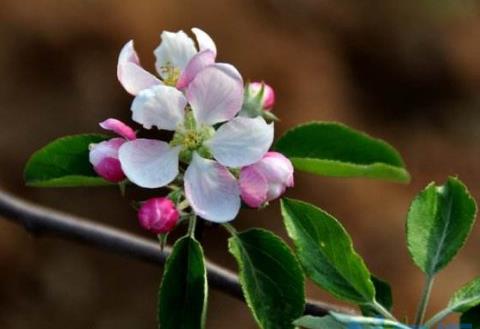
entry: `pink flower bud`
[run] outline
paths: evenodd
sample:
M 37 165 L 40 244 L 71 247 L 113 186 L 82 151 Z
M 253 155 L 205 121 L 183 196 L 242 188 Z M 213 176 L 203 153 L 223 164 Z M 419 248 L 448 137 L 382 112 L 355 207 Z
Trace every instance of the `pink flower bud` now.
M 138 212 L 138 219 L 141 226 L 145 229 L 158 234 L 162 234 L 167 233 L 175 227 L 179 219 L 180 215 L 173 201 L 165 197 L 156 197 L 148 200 L 144 202 Z
M 247 87 L 247 93 L 253 98 L 261 96 L 258 94 L 262 91 L 262 83 L 263 85 L 263 94 L 261 97 L 261 101 L 262 107 L 264 110 L 269 111 L 274 107 L 275 101 L 275 95 L 274 91 L 272 87 L 264 83 L 260 82 L 251 82 Z
M 276 199 L 284 193 L 287 187 L 292 187 L 294 184 L 293 174 L 294 170 L 290 160 L 278 152 L 267 152 L 261 160 L 254 164 L 242 168 L 240 174 L 239 183 L 241 192 L 241 196 L 244 202 L 251 207 L 258 208 L 266 202 Z
M 120 182 L 125 178 L 118 156 L 118 149 L 127 141 L 122 138 L 114 138 L 97 144 L 92 144 L 90 148 L 89 160 L 97 174 L 107 180 L 116 183 Z

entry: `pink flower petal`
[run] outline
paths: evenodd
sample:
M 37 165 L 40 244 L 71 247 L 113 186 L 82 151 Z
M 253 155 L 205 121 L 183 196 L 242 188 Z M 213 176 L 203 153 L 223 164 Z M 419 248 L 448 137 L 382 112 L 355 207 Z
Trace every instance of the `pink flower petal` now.
M 215 62 L 215 53 L 207 49 L 196 54 L 189 62 L 185 69 L 181 74 L 178 81 L 176 86 L 178 89 L 182 89 L 186 88 L 189 84 L 201 70 L 211 65 Z
M 119 157 L 123 171 L 130 181 L 139 186 L 146 188 L 157 188 L 165 186 L 175 179 L 179 172 L 178 166 L 180 147 L 171 148 L 167 143 L 162 141 L 146 139 L 137 139 L 132 141 L 127 142 L 120 147 L 119 152 Z
M 196 214 L 209 221 L 220 223 L 231 221 L 237 216 L 241 204 L 239 187 L 234 176 L 224 167 L 214 161 L 202 158 L 198 154 L 194 153 L 192 161 L 185 173 L 185 191 L 187 199 Z
M 112 131 L 120 136 L 124 137 L 125 139 L 132 140 L 136 138 L 136 134 L 134 130 L 130 127 L 121 121 L 113 118 L 110 118 L 98 124 L 104 129 L 107 130 Z
M 198 73 L 188 87 L 186 93 L 187 98 L 190 103 L 194 115 L 197 122 L 210 125 L 232 119 L 241 109 L 243 102 L 243 84 L 237 79 L 233 77 L 215 64 L 204 69 Z
M 252 167 L 266 178 L 269 187 L 267 195 L 268 201 L 275 199 L 284 193 L 287 187 L 292 187 L 294 184 L 294 175 L 293 177 L 294 170 L 293 166 L 289 159 L 280 153 L 276 152 L 268 152 L 261 160 L 251 166 Z
M 258 208 L 264 204 L 267 201 L 268 183 L 265 177 L 251 166 L 243 167 L 240 173 L 239 183 L 241 194 L 242 200 L 249 206 L 253 208 Z
M 145 89 L 163 83 L 153 75 L 142 68 L 137 54 L 134 48 L 133 41 L 129 41 L 122 49 L 119 56 L 117 68 L 117 75 L 118 79 L 126 91 L 133 95 L 137 95 L 141 91 Z
M 243 80 L 243 79 L 240 73 L 233 65 L 226 63 L 216 63 L 215 66 L 218 70 L 219 69 L 232 78 L 238 81 L 242 84 L 242 87 L 244 85 Z

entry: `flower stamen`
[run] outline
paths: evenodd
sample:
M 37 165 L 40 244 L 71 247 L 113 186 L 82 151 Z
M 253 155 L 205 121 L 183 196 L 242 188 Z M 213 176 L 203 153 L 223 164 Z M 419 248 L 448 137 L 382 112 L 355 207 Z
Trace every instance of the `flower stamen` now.
M 180 69 L 174 66 L 170 63 L 165 64 L 167 65 L 161 67 L 160 69 L 162 74 L 162 76 L 164 76 L 163 82 L 168 86 L 176 86 L 176 84 L 180 76 Z

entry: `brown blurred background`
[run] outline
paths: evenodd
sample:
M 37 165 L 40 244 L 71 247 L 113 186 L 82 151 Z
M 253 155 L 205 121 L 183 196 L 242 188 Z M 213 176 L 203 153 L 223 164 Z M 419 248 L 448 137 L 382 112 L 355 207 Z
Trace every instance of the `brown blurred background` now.
M 374 181 L 333 179 L 296 174 L 296 187 L 288 195 L 315 203 L 338 217 L 352 234 L 357 248 L 366 259 L 371 270 L 394 284 L 395 310 L 400 317 L 413 317 L 423 279 L 409 259 L 404 240 L 404 220 L 410 201 L 418 190 L 431 180 L 441 182 L 449 175 L 459 175 L 479 200 L 480 196 L 480 9 L 475 1 L 390 0 L 336 1 L 308 0 L 161 0 L 157 1 L 67 0 L 1 0 L 0 16 L 0 186 L 32 201 L 143 234 L 135 223 L 135 214 L 121 198 L 116 189 L 27 189 L 22 182 L 22 168 L 32 152 L 57 137 L 84 132 L 100 132 L 97 122 L 112 116 L 128 119 L 131 99 L 117 82 L 115 73 L 118 51 L 127 40 L 134 38 L 144 64 L 153 69 L 153 50 L 158 44 L 160 31 L 199 27 L 210 33 L 218 44 L 220 60 L 234 63 L 247 79 L 263 79 L 274 86 L 278 94 L 276 113 L 283 119 L 276 127 L 277 136 L 293 125 L 310 120 L 338 120 L 387 140 L 400 150 L 413 176 L 411 185 L 401 185 Z M 93 328 L 97 329 L 154 328 L 156 290 L 161 278 L 161 269 L 83 246 L 53 239 L 34 239 L 18 226 L 0 220 L 0 328 L 17 329 Z M 458 287 L 480 273 L 480 225 L 476 225 L 473 237 L 456 260 L 438 279 L 429 313 L 445 305 L 450 294 Z M 213 290 L 209 302 L 208 328 L 256 328 L 244 304 Z M 277 203 L 260 212 L 246 209 L 235 223 L 239 228 L 255 226 L 268 228 L 285 237 L 278 207 Z M 204 240 L 208 257 L 233 269 L 235 265 L 226 250 L 226 235 L 219 228 L 205 231 Z M 321 289 L 308 284 L 308 296 L 320 299 L 333 300 Z

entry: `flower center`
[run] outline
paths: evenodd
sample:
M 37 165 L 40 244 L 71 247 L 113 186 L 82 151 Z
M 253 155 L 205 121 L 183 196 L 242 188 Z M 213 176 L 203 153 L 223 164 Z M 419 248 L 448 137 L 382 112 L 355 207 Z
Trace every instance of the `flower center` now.
M 185 149 L 194 150 L 198 149 L 201 145 L 203 141 L 203 135 L 201 131 L 189 130 L 183 135 L 183 139 L 182 143 Z
M 160 69 L 163 77 L 164 77 L 163 82 L 168 86 L 176 86 L 176 84 L 180 76 L 180 69 L 174 66 L 170 63 L 165 64 L 167 65 L 161 67 Z
M 207 147 L 203 146 L 203 143 L 207 140 L 212 137 L 215 131 L 213 127 L 205 126 L 197 127 L 192 112 L 187 110 L 185 121 L 181 127 L 176 131 L 171 142 L 171 146 L 180 146 L 182 149 L 180 155 L 180 159 L 184 162 L 189 163 L 194 151 L 198 152 L 202 157 L 210 157 L 210 153 Z

